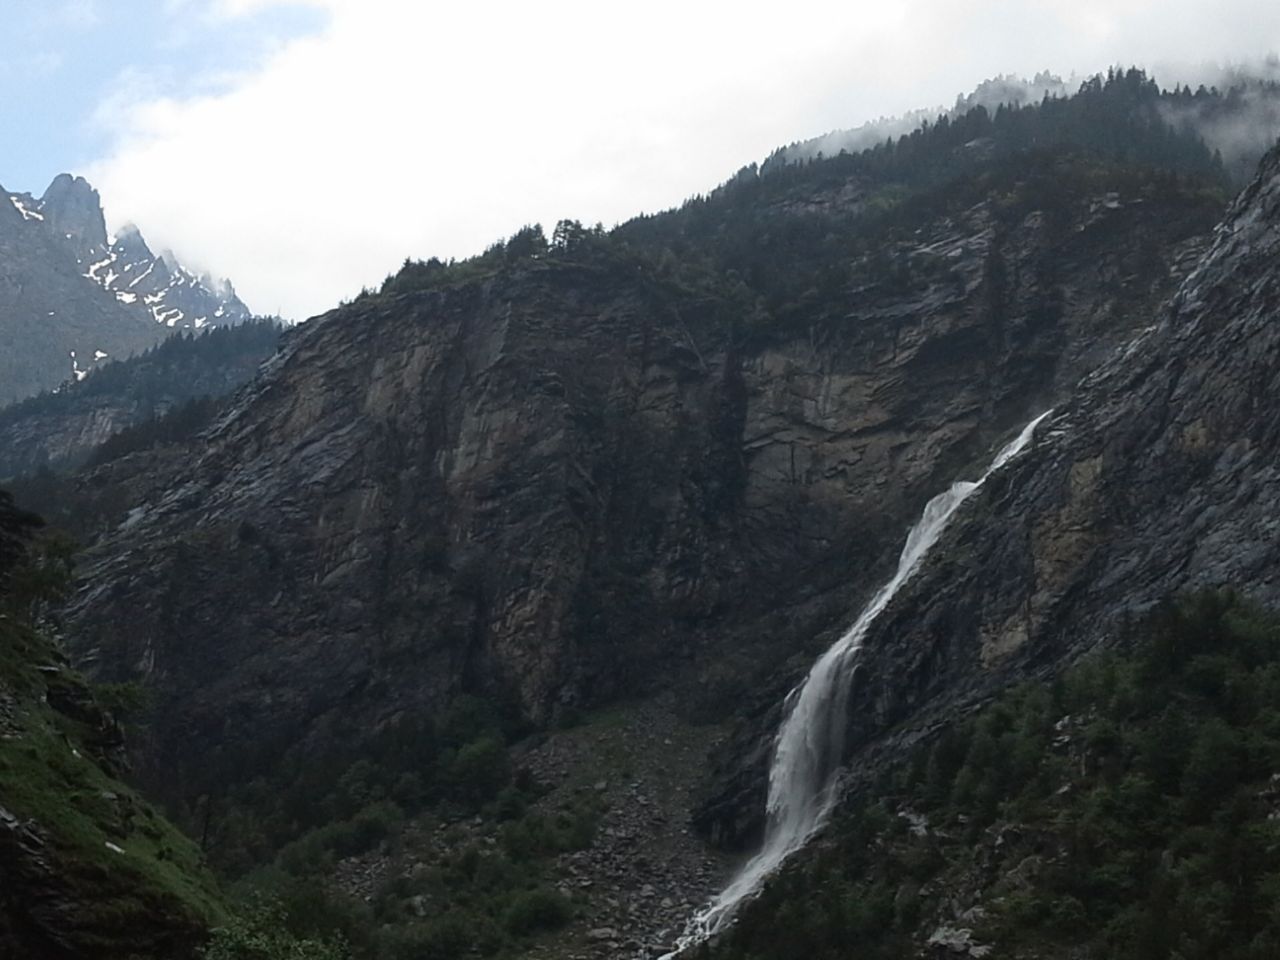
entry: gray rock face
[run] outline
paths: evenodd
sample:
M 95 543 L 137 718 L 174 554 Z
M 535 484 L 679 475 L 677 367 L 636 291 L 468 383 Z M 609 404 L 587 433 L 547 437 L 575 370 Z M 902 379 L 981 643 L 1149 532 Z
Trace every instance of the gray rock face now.
M 76 370 L 87 371 L 98 355 L 125 356 L 145 349 L 164 335 L 154 322 L 126 307 L 82 276 L 84 269 L 77 263 L 72 248 L 49 229 L 36 203 L 28 197 L 15 199 L 0 189 L 0 404 L 8 403 L 75 378 Z
M 99 195 L 84 178 L 64 173 L 57 176 L 46 190 L 39 203 L 34 206 L 23 204 L 43 216 L 46 226 L 58 237 L 62 237 L 80 255 L 107 245 L 107 233 Z
M 55 179 L 37 204 L 26 198 L 19 199 L 24 208 L 43 217 L 43 224 L 72 251 L 85 276 L 125 305 L 168 328 L 190 329 L 233 324 L 247 319 L 251 314 L 228 281 L 198 276 L 185 269 L 172 252 L 154 254 L 135 224 L 124 225 L 118 236 L 108 236 L 98 193 L 83 178 L 62 174 Z
M 1035 445 L 966 504 L 917 577 L 904 588 L 870 631 L 853 684 L 847 745 L 852 780 L 875 769 L 880 759 L 1014 680 L 1045 675 L 1090 649 L 1117 641 L 1125 620 L 1175 592 L 1204 587 L 1232 586 L 1267 604 L 1280 603 L 1280 430 L 1272 407 L 1280 382 L 1280 153 L 1272 152 L 1215 235 L 1212 247 L 1155 324 L 1141 333 L 1077 386 L 1044 426 Z M 730 835 L 751 833 L 763 809 L 765 759 L 743 751 L 719 795 L 701 814 L 705 827 Z
M 431 710 L 460 689 L 488 690 L 540 723 L 569 706 L 681 683 L 693 711 L 740 707 L 746 689 L 772 692 L 804 664 L 816 636 L 840 623 L 924 500 L 1031 410 L 1049 403 L 1119 342 L 1178 278 L 1205 212 L 1134 197 L 1074 197 L 1067 222 L 1037 216 L 999 230 L 987 204 L 921 226 L 914 249 L 949 266 L 920 288 L 851 290 L 848 315 L 799 329 L 746 338 L 733 320 L 736 304 L 688 292 L 630 264 L 537 260 L 444 291 L 366 298 L 291 332 L 280 355 L 202 442 L 91 556 L 74 617 L 81 654 L 106 676 L 144 675 L 161 695 L 144 760 L 157 779 L 198 792 L 224 762 L 234 770 L 297 741 L 317 750 L 332 736 L 358 737 L 406 710 Z
M 0 188 L 0 347 L 0 405 L 77 380 L 106 358 L 122 359 L 146 348 L 178 329 L 230 324 L 247 319 L 250 313 L 228 282 L 192 275 L 170 254 L 156 257 L 132 226 L 116 238 L 108 237 L 98 194 L 83 178 L 60 174 L 38 200 L 27 194 L 11 194 Z

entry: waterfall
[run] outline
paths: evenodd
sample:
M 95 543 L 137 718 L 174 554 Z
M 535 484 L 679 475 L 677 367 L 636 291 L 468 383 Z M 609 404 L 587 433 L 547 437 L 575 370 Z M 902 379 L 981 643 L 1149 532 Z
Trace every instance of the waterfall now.
M 1037 426 L 1052 412 L 1048 410 L 1027 424 L 1018 436 L 1002 448 L 978 481 L 959 481 L 930 500 L 909 533 L 893 577 L 880 588 L 849 629 L 815 663 L 804 682 L 788 694 L 784 707 L 786 715 L 777 735 L 769 780 L 765 837 L 761 851 L 745 865 L 732 882 L 691 920 L 675 949 L 661 959 L 666 960 L 722 930 L 732 918 L 739 904 L 757 891 L 762 881 L 823 825 L 837 797 L 851 674 L 860 646 L 871 625 L 905 582 L 913 575 L 960 505 L 993 474 L 1027 447 Z

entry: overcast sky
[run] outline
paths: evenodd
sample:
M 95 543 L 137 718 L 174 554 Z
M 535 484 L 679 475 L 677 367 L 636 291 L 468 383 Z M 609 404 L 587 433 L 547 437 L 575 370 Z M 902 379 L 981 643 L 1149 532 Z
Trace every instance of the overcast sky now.
M 170 246 L 191 265 L 230 277 L 251 309 L 302 319 L 380 282 L 407 257 L 465 257 L 530 222 L 573 218 L 610 225 L 637 213 L 664 209 L 709 188 L 781 144 L 909 109 L 944 104 L 996 73 L 1093 72 L 1112 64 L 1181 65 L 1254 59 L 1280 49 L 1280 3 L 1275 0 L 1076 0 L 1052 3 L 958 0 L 769 0 L 656 0 L 626 5 L 568 0 L 439 2 L 420 0 L 0 0 L 0 20 L 12 40 L 0 65 L 0 185 L 38 193 L 62 169 L 84 174 L 100 189 L 112 224 L 135 220 L 155 248 Z

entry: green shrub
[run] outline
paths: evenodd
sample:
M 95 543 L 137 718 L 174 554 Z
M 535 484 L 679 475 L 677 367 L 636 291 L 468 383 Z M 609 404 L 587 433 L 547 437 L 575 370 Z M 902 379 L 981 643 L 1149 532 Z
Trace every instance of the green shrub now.
M 284 912 L 277 904 L 232 919 L 226 924 L 213 930 L 209 941 L 200 953 L 201 960 L 348 960 L 350 954 L 341 940 L 298 938 L 286 929 Z
M 404 928 L 385 931 L 379 939 L 378 957 L 388 960 L 457 960 L 471 951 L 484 925 L 483 920 L 458 913 L 449 914 Z
M 540 887 L 517 895 L 503 915 L 503 925 L 511 934 L 519 936 L 541 931 L 558 929 L 568 923 L 572 916 L 572 905 L 568 899 L 557 891 L 546 887 Z
M 448 766 L 447 779 L 452 794 L 459 799 L 471 804 L 479 804 L 492 797 L 510 780 L 511 773 L 509 757 L 503 744 L 494 735 L 484 735 L 460 748 Z
M 492 809 L 492 817 L 500 821 L 507 821 L 516 820 L 522 817 L 528 808 L 528 799 L 522 791 L 513 785 L 509 785 L 501 790 L 494 801 Z

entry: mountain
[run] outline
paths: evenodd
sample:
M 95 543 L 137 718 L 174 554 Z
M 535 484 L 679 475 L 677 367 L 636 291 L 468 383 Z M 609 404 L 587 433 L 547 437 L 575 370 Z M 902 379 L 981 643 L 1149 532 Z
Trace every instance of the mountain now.
M 171 253 L 153 254 L 136 226 L 128 223 L 117 236 L 108 236 L 97 192 L 83 178 L 62 174 L 54 180 L 38 203 L 25 196 L 10 197 L 12 202 L 29 217 L 41 217 L 56 236 L 61 236 L 75 255 L 78 264 L 85 266 L 85 275 L 126 305 L 141 305 L 156 323 L 172 328 L 199 329 L 207 325 L 230 325 L 246 319 L 251 315 L 228 281 L 194 274 L 184 268 Z
M 697 289 L 589 238 L 469 281 L 418 290 L 414 267 L 373 295 L 287 335 L 279 356 L 213 428 L 181 472 L 164 480 L 173 495 L 143 506 L 113 543 L 84 609 L 94 611 L 82 635 L 111 674 L 147 661 L 164 699 L 190 723 L 207 708 L 220 718 L 247 695 L 244 732 L 215 723 L 228 744 L 251 732 L 256 750 L 308 736 L 305 718 L 329 715 L 376 729 L 379 717 L 474 686 L 540 723 L 575 704 L 638 690 L 683 647 L 717 659 L 717 638 L 741 631 L 780 603 L 805 603 L 876 564 L 917 502 L 1034 402 L 1046 403 L 1134 330 L 1131 324 L 1170 286 L 1218 208 L 1176 189 L 1156 204 L 1090 181 L 1057 224 L 989 203 L 925 222 L 907 258 L 921 261 L 920 282 L 871 287 L 804 330 L 746 329 L 754 305 L 732 290 Z M 175 717 L 154 727 L 166 769 L 198 752 Z M 240 673 L 265 669 L 309 692 L 263 701 Z M 172 659 L 165 655 L 175 624 L 208 622 Z M 129 632 L 117 631 L 116 603 L 128 603 Z M 277 637 L 263 664 L 257 636 Z M 238 611 L 209 621 L 212 609 Z
M 0 403 L 6 403 L 80 378 L 104 359 L 129 357 L 164 338 L 173 329 L 237 323 L 250 315 L 228 283 L 193 276 L 169 254 L 154 256 L 135 227 L 114 238 L 107 235 L 98 193 L 82 178 L 63 174 L 55 178 L 41 198 L 0 191 L 8 202 L 0 202 L 0 335 L 11 348 L 0 361 Z
M 0 477 L 16 477 L 49 468 L 62 470 L 81 465 L 93 450 L 130 427 L 135 435 L 142 425 L 175 412 L 194 401 L 222 398 L 253 377 L 260 365 L 273 353 L 282 329 L 276 320 L 264 319 L 179 333 L 126 360 L 106 362 L 88 371 L 88 375 L 53 392 L 32 397 L 0 410 Z M 113 441 L 118 447 L 126 438 Z
M 1162 89 L 1151 80 L 1132 104 L 1134 110 L 1152 120 L 1193 133 L 1221 156 L 1225 171 L 1238 186 L 1251 181 L 1259 159 L 1280 135 L 1280 62 L 1273 57 L 1252 66 L 1220 69 L 1199 68 L 1197 81 Z M 1062 101 L 1059 108 L 1078 98 L 1080 86 L 1107 82 L 1103 77 L 1067 80 L 1044 71 L 1030 80 L 1012 75 L 997 76 L 978 85 L 973 92 L 959 97 L 950 109 L 919 110 L 900 117 L 883 118 L 852 129 L 838 130 L 779 149 L 764 162 L 765 170 L 823 155 L 830 157 L 842 152 L 857 153 L 874 147 L 888 139 L 906 137 L 934 123 L 955 121 L 979 106 L 993 114 L 999 110 L 1042 106 L 1047 99 Z M 1113 69 L 1108 76 L 1113 83 L 1117 75 Z
M 289 332 L 254 380 L 191 421 L 158 420 L 58 482 L 54 515 L 89 518 L 78 593 L 61 624 L 77 664 L 99 683 L 140 683 L 151 701 L 130 739 L 138 783 L 186 828 L 224 878 L 284 903 L 281 924 L 301 937 L 343 931 L 357 957 L 568 955 L 594 958 L 662 950 L 765 832 L 767 779 L 789 692 L 878 595 L 885 603 L 831 687 L 850 709 L 813 712 L 847 778 L 810 784 L 834 802 L 828 832 L 796 854 L 743 912 L 739 931 L 700 949 L 738 956 L 869 950 L 1051 958 L 1128 941 L 1100 904 L 1129 904 L 1126 865 L 1177 864 L 1149 886 L 1178 893 L 1212 876 L 1190 916 L 1257 909 L 1214 882 L 1265 873 L 1271 719 L 1246 743 L 1238 731 L 1267 695 L 1272 620 L 1237 601 L 1167 604 L 1169 594 L 1223 582 L 1273 604 L 1269 413 L 1278 158 L 1230 208 L 1232 175 L 1196 132 L 1147 107 L 1164 95 L 1136 70 L 1086 82 L 1075 96 L 992 111 L 981 105 L 864 152 L 747 171 L 678 209 L 605 230 L 562 220 L 549 238 L 531 226 L 465 263 L 409 262 L 379 289 Z M 1163 739 L 1204 743 L 1144 787 L 1118 764 L 1155 735 L 1167 701 L 1192 704 Z M 142 361 L 101 370 L 56 400 L 59 418 L 93 417 L 95 379 L 169 377 Z M 885 596 L 912 524 L 938 536 Z M 1104 680 L 1078 679 L 1090 653 L 1113 648 L 1126 659 Z M 1205 777 L 1215 742 L 1249 774 Z M 1184 652 L 1220 641 L 1240 661 L 1196 662 Z M 1116 852 L 1066 884 L 1085 847 Z M 1226 807 L 1202 785 L 1216 779 L 1240 786 Z M 1167 654 L 1178 667 L 1156 675 L 1144 642 Z M 993 470 L 994 453 L 1017 436 L 1026 444 Z M 1061 765 L 1032 764 L 1060 738 Z M 1138 822 L 1138 812 L 1168 808 L 1172 819 Z M 1233 831 L 1261 852 L 1245 864 Z M 1016 772 L 1040 784 L 1023 797 Z
M 466 263 L 410 262 L 380 289 L 285 334 L 280 351 L 199 435 L 160 453 L 127 455 L 75 479 L 89 497 L 121 492 L 83 564 L 83 588 L 68 616 L 78 661 L 102 680 L 142 680 L 155 697 L 147 728 L 135 739 L 140 779 L 187 825 L 204 824 L 216 865 L 237 876 L 271 863 L 290 884 L 325 883 L 328 916 L 343 916 L 367 955 L 461 954 L 493 926 L 493 950 L 521 950 L 540 931 L 564 928 L 582 955 L 615 955 L 623 941 L 677 928 L 719 875 L 682 827 L 706 743 L 720 772 L 697 823 L 721 845 L 748 847 L 761 831 L 763 771 L 786 692 L 890 572 L 905 532 L 929 500 L 1046 408 L 1066 409 L 1086 378 L 1116 361 L 1194 271 L 1228 202 L 1228 176 L 1197 136 L 1133 108 L 1151 94 L 1147 79 L 1133 71 L 1089 84 L 1072 100 L 992 112 L 981 107 L 873 151 L 745 173 L 680 209 L 604 231 L 562 221 L 549 240 L 533 226 Z M 940 724 L 968 690 L 993 691 L 1023 671 L 993 672 L 988 686 L 939 658 Z M 880 725 L 910 716 L 934 674 L 902 682 L 895 666 Z M 990 482 L 958 523 L 1004 492 L 1037 455 L 1038 445 Z M 341 894 L 376 904 L 396 944 L 382 943 Z M 1013 549 L 1030 535 L 1016 524 L 1007 535 L 972 533 L 978 547 Z M 402 838 L 401 853 L 378 852 L 389 834 Z M 1071 542 L 1071 516 L 1050 539 Z

